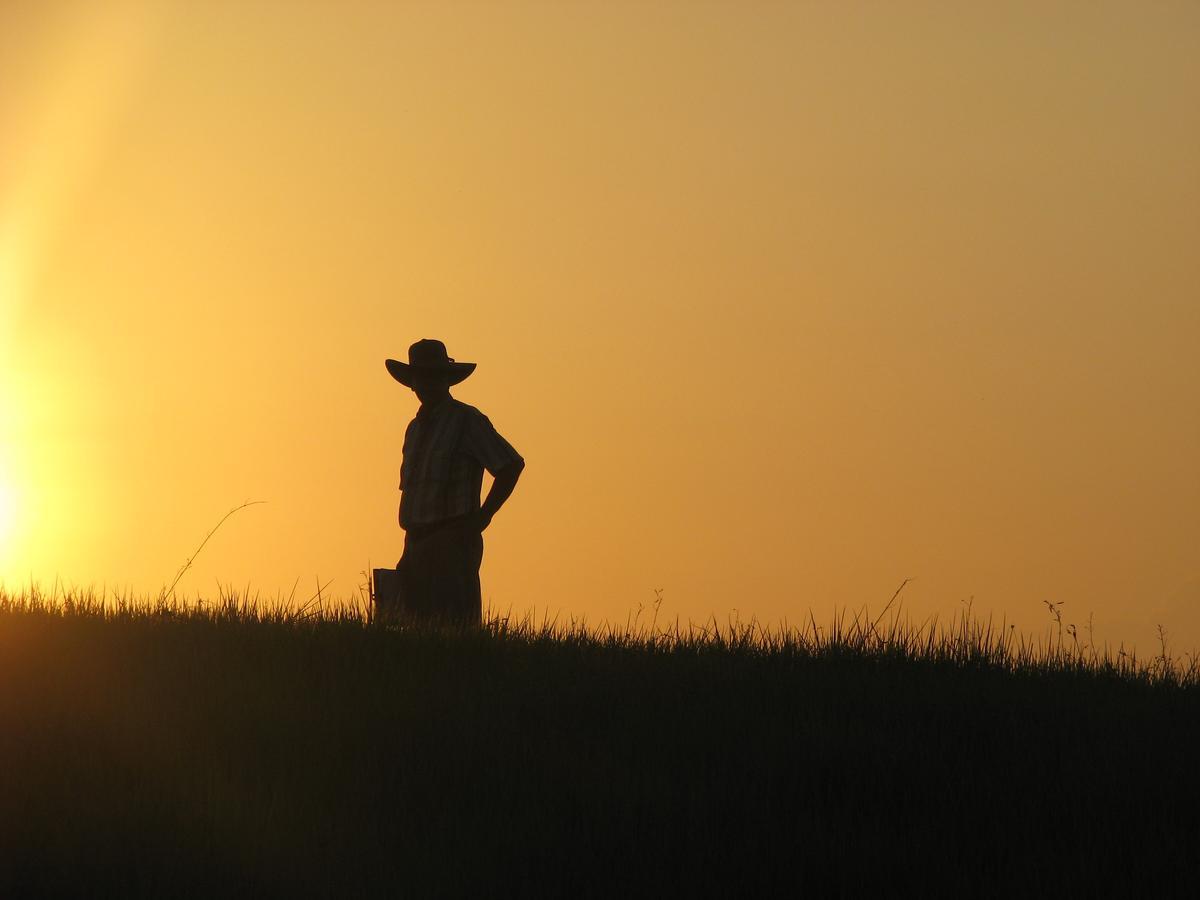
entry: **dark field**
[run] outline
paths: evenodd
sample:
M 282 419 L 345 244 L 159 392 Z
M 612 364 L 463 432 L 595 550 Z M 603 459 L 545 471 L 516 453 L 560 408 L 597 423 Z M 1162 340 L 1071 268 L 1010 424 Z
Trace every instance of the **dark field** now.
M 880 635 L 865 624 L 771 640 L 743 628 L 690 638 L 598 637 L 497 624 L 474 634 L 384 632 L 349 614 L 302 617 L 251 612 L 236 603 L 202 611 L 100 610 L 96 604 L 0 595 L 0 894 L 471 896 L 761 895 L 778 893 L 989 896 L 1178 895 L 1196 890 L 1200 841 L 1200 689 L 1195 665 L 1104 661 L 1089 651 L 1023 648 L 970 622 L 921 635 L 895 626 Z

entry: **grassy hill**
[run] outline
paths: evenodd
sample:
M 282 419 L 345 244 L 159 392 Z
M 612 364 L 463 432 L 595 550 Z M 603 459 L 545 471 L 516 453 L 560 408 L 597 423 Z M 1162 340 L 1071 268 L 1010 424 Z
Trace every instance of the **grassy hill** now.
M 0 593 L 0 892 L 156 895 L 283 893 L 332 896 L 757 895 L 806 889 L 821 897 L 919 889 L 927 895 L 1015 896 L 1174 891 L 1196 883 L 1200 842 L 1200 675 L 1195 662 L 1107 657 L 1069 642 L 1035 645 L 966 617 L 944 629 L 881 628 L 862 617 L 783 634 L 736 626 L 697 632 L 602 634 L 497 621 L 472 634 L 380 629 L 352 611 L 301 614 L 255 609 L 234 597 L 200 608 L 68 596 L 52 599 Z

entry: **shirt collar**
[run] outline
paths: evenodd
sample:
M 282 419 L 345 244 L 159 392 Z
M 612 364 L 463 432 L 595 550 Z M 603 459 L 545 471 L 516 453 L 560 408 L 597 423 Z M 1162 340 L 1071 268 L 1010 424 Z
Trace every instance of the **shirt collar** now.
M 435 417 L 446 409 L 450 407 L 453 401 L 453 397 L 447 397 L 431 405 L 421 404 L 416 415 L 416 419 L 423 422 Z

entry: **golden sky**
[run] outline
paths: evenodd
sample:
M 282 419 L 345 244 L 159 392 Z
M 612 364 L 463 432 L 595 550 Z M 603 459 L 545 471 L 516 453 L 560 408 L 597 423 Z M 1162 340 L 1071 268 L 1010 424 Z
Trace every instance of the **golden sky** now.
M 35 580 L 156 591 L 231 506 L 264 499 L 225 522 L 180 587 L 212 596 L 218 583 L 253 590 L 352 593 L 366 567 L 395 563 L 400 441 L 416 402 L 382 367 L 420 337 L 436 337 L 479 370 L 455 395 L 483 409 L 529 462 L 517 492 L 487 533 L 483 598 L 497 607 L 619 621 L 662 588 L 664 617 L 826 621 L 834 606 L 882 606 L 902 579 L 913 615 L 952 615 L 963 603 L 1041 629 L 1050 599 L 1081 627 L 1094 612 L 1097 639 L 1149 647 L 1160 622 L 1178 650 L 1200 645 L 1200 13 L 1196 3 L 781 3 L 10 2 L 0 9 L 0 574 L 9 588 Z

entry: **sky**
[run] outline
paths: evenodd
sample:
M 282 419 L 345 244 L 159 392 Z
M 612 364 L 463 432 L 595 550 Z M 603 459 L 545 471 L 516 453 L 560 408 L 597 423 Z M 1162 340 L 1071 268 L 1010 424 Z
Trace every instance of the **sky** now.
M 223 587 L 274 595 L 355 594 L 367 568 L 395 564 L 403 543 L 396 519 L 401 438 L 417 402 L 382 366 L 428 336 L 479 368 L 454 394 L 485 412 L 528 462 L 518 489 L 485 535 L 484 600 L 495 610 L 620 623 L 662 595 L 660 620 L 828 621 L 834 608 L 881 608 L 905 578 L 904 606 L 916 620 L 972 609 L 1036 633 L 1048 625 L 1047 601 L 1097 640 L 1156 652 L 1160 624 L 1177 652 L 1200 646 L 1200 12 L 1196 3 L 786 3 L 12 2 L 0 5 L 0 577 L 10 590 L 35 582 L 157 593 L 228 510 L 255 500 L 223 523 L 179 583 L 182 593 L 212 597 Z

